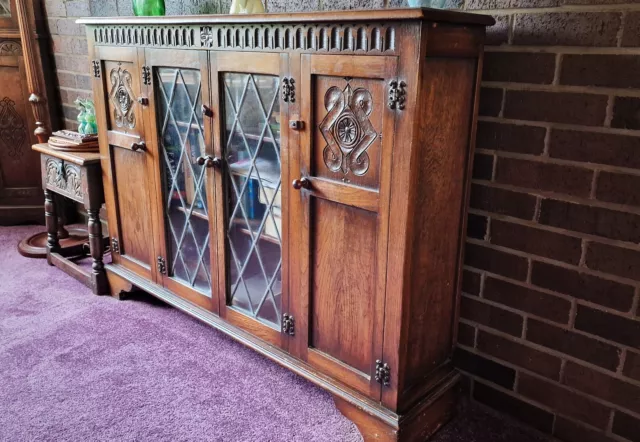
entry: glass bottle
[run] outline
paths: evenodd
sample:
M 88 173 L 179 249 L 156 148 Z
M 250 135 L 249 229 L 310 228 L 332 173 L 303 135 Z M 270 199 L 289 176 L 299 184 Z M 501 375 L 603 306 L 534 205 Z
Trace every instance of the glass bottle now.
M 165 16 L 165 7 L 164 0 L 133 0 L 133 10 L 135 16 Z

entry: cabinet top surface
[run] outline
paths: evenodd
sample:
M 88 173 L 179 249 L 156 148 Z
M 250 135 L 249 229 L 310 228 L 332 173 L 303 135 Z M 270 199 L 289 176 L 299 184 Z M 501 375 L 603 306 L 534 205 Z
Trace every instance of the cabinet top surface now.
M 32 149 L 38 152 L 82 166 L 100 162 L 100 154 L 96 152 L 74 152 L 62 151 L 52 148 L 46 143 L 32 145 Z
M 215 15 L 144 17 L 92 17 L 79 19 L 76 23 L 88 25 L 123 25 L 204 24 L 251 24 L 262 23 L 266 24 L 289 23 L 347 22 L 390 21 L 417 20 L 461 24 L 490 26 L 494 24 L 494 19 L 487 15 L 429 8 L 404 8 L 402 9 L 368 10 L 356 11 L 334 11 L 291 13 L 242 14 L 234 15 L 225 14 Z

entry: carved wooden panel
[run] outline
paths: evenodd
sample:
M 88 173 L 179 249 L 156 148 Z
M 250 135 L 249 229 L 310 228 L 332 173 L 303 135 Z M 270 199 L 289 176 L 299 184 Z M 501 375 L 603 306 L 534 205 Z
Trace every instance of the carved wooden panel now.
M 5 52 L 0 54 L 0 84 L 12 86 L 3 88 L 0 97 L 0 203 L 15 205 L 25 204 L 25 200 L 31 200 L 37 204 L 42 197 L 40 174 L 36 173 L 28 173 L 28 170 L 37 170 L 39 166 L 39 155 L 31 151 L 30 146 L 35 140 L 32 135 L 33 117 L 28 99 L 27 87 L 24 81 L 21 57 L 12 56 L 7 51 L 15 52 L 17 43 L 10 41 L 3 41 L 0 46 Z M 37 192 L 37 197 L 33 198 L 33 192 Z
M 43 155 L 42 160 L 44 164 L 43 173 L 43 178 L 47 187 L 55 192 L 73 199 L 80 202 L 84 202 L 84 193 L 82 183 L 82 171 L 81 167 L 66 162 L 60 159 Z
M 372 188 L 377 188 L 379 184 L 379 170 L 382 129 L 382 113 L 384 104 L 384 82 L 377 80 L 343 77 L 315 76 L 314 121 L 313 168 L 313 175 Z
M 98 25 L 92 31 L 97 44 L 104 45 L 194 48 L 198 47 L 221 50 L 249 50 L 253 51 L 294 50 L 313 52 L 396 53 L 396 29 L 394 24 L 373 23 L 369 24 L 351 24 L 343 25 L 335 24 L 237 24 L 196 26 L 182 25 L 168 25 L 164 26 L 138 25 L 121 26 L 115 25 Z
M 0 56 L 18 56 L 22 55 L 22 48 L 19 42 L 15 41 L 8 40 L 4 41 L 0 41 Z
M 100 77 L 105 89 L 105 103 L 108 108 L 108 129 L 113 131 L 140 136 L 142 128 L 142 108 L 136 100 L 141 94 L 140 90 L 142 78 L 141 69 L 135 64 L 128 61 L 103 60 Z
M 132 74 L 127 68 L 123 69 L 120 64 L 115 68 L 111 69 L 110 76 L 111 90 L 109 94 L 110 99 L 113 105 L 113 120 L 118 128 L 135 129 L 136 121 L 135 115 L 132 110 L 134 101 L 134 94 L 132 90 Z
M 0 102 L 0 143 L 3 147 L 2 154 L 18 161 L 24 155 L 25 149 L 25 142 L 28 138 L 27 128 L 23 116 L 18 113 L 16 109 L 16 103 L 8 97 L 4 97 Z

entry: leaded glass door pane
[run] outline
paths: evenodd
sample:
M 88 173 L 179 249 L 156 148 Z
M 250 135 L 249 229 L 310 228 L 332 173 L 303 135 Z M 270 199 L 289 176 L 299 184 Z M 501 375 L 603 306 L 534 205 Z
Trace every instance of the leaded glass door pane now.
M 279 77 L 271 75 L 227 72 L 222 74 L 220 80 L 224 104 L 222 120 L 224 132 L 224 152 L 226 168 L 226 200 L 227 290 L 227 304 L 272 328 L 279 329 L 282 310 L 282 233 L 280 129 Z
M 205 135 L 201 101 L 202 89 L 201 75 L 200 70 L 170 67 L 158 67 L 154 69 L 155 82 L 155 98 L 157 105 L 157 122 L 159 126 L 159 150 L 164 200 L 164 211 L 166 242 L 166 272 L 168 276 L 206 296 L 211 297 L 212 276 L 211 276 L 209 219 L 206 194 L 206 168 L 198 163 L 198 159 L 205 156 Z
M 11 15 L 11 9 L 10 0 L 0 0 L 0 17 L 10 17 Z

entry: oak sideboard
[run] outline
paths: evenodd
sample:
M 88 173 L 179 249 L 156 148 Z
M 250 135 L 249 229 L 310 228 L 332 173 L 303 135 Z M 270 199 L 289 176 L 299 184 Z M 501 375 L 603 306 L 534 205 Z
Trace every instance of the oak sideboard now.
M 427 9 L 245 15 L 81 19 L 87 31 L 112 258 L 105 266 L 111 293 L 117 297 L 134 288 L 142 289 L 214 327 L 332 393 L 338 408 L 357 425 L 366 440 L 424 440 L 453 414 L 459 377 L 450 360 L 455 339 L 463 246 L 485 29 L 494 19 L 482 15 Z

